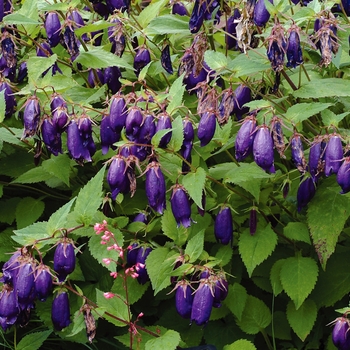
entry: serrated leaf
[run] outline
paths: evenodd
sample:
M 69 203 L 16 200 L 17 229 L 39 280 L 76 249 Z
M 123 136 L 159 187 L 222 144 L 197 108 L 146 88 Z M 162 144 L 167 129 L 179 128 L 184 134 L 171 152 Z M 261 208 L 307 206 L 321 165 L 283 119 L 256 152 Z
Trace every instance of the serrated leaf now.
M 340 234 L 350 214 L 349 205 L 350 207 L 350 199 L 346 196 L 339 194 L 339 188 L 333 188 L 324 186 L 320 186 L 316 192 L 314 199 L 310 204 L 307 212 L 308 222 L 314 246 L 318 255 L 321 264 L 324 270 L 325 269 L 327 261 L 335 249 L 339 234 Z
M 205 230 L 202 230 L 199 232 L 193 237 L 189 240 L 186 246 L 185 253 L 185 255 L 189 255 L 190 260 L 188 261 L 192 263 L 196 261 L 201 254 L 203 250 L 204 242 L 204 234 Z
M 227 58 L 223 53 L 216 51 L 211 50 L 207 50 L 204 55 L 204 60 L 208 65 L 211 69 L 216 71 L 219 70 L 226 68 L 227 64 L 228 63 Z
M 204 169 L 200 167 L 198 167 L 195 171 L 187 174 L 183 177 L 182 183 L 189 195 L 194 201 L 197 206 L 202 209 L 203 209 L 202 205 L 202 201 L 203 191 L 205 185 L 206 173 Z
M 238 245 L 239 249 L 239 253 L 247 269 L 249 275 L 251 278 L 252 273 L 256 266 L 262 263 L 267 257 L 271 255 L 277 243 L 277 236 L 271 227 L 269 223 L 264 229 L 258 229 L 255 235 L 250 235 L 248 230 L 246 230 L 241 234 Z
M 82 310 L 78 310 L 74 313 L 73 320 L 74 320 L 72 329 L 71 329 L 70 333 L 66 335 L 67 338 L 72 337 L 76 335 L 82 331 L 86 327 L 83 314 L 81 311 Z
M 5 128 L 0 128 L 0 140 L 14 145 L 22 145 L 22 141 L 20 140 L 23 134 L 23 129 L 19 129 L 13 128 L 9 129 Z
M 18 13 L 13 13 L 5 16 L 3 20 L 4 24 L 15 25 L 13 24 L 22 25 L 40 25 L 41 23 L 26 16 Z
M 293 330 L 302 341 L 304 341 L 311 331 L 316 320 L 317 314 L 317 308 L 315 302 L 311 299 L 306 299 L 303 303 L 297 310 L 294 304 L 292 301 L 289 301 L 286 313 L 288 321 L 290 325 Z
M 38 167 L 31 169 L 21 175 L 16 179 L 11 182 L 13 183 L 36 183 L 45 181 L 50 179 L 53 176 L 48 173 L 41 167 Z
M 148 283 L 141 285 L 138 283 L 137 279 L 129 277 L 127 280 L 128 294 L 128 303 L 131 305 L 138 301 L 146 291 L 148 289 L 149 285 Z M 125 295 L 125 284 L 123 278 L 118 278 L 116 279 L 115 279 L 114 283 L 111 289 L 111 292 L 120 295 Z
M 37 240 L 50 237 L 47 233 L 47 222 L 36 222 L 36 223 L 21 229 L 12 231 L 16 234 L 12 237 L 13 240 L 22 245 L 33 245 L 35 244 Z
M 28 80 L 33 83 L 35 83 L 41 78 L 43 73 L 51 67 L 57 60 L 57 56 L 58 55 L 54 54 L 49 57 L 41 57 L 33 56 L 29 58 L 27 62 L 28 72 Z
M 181 149 L 183 142 L 184 136 L 182 119 L 179 115 L 172 123 L 172 136 L 167 148 L 172 150 L 175 152 L 179 151 Z
M 162 225 L 162 229 L 165 235 L 173 240 L 176 245 L 181 246 L 186 242 L 188 235 L 188 229 L 184 227 L 181 225 L 178 227 L 175 219 L 171 211 L 172 210 L 166 209 L 163 214 L 161 220 Z
M 328 109 L 326 109 L 322 111 L 321 114 L 322 121 L 325 126 L 332 126 L 338 127 L 339 122 L 343 119 L 348 115 L 349 115 L 349 112 L 342 113 L 340 114 L 336 114 L 330 110 Z
M 301 103 L 295 104 L 289 108 L 285 114 L 285 118 L 289 120 L 291 122 L 296 124 L 301 122 L 316 114 L 329 107 L 333 105 L 332 103 L 311 102 L 313 103 Z
M 257 350 L 254 344 L 251 342 L 245 339 L 240 339 L 229 345 L 226 345 L 223 350 Z
M 5 117 L 6 104 L 5 95 L 5 90 L 1 90 L 3 91 L 0 91 L 0 123 L 2 123 L 4 121 Z
M 101 244 L 101 235 L 94 234 L 90 238 L 88 244 L 91 255 L 103 266 L 107 268 L 110 272 L 115 272 L 117 267 L 116 263 L 119 258 L 119 252 L 113 249 L 107 250 L 108 245 Z M 117 229 L 110 229 L 114 236 L 115 241 L 111 241 L 109 245 L 113 245 L 116 241 L 119 246 L 123 246 L 124 241 L 124 237 L 122 233 Z M 111 264 L 106 264 L 101 260 L 105 258 L 111 259 Z
M 123 297 L 114 296 L 113 298 L 107 299 L 104 296 L 102 291 L 96 289 L 96 302 L 98 306 L 97 312 L 104 313 L 104 318 L 111 323 L 119 327 L 126 327 L 129 323 L 129 319 L 128 306 L 124 301 Z
M 46 330 L 48 331 L 37 332 L 31 333 L 24 336 L 17 345 L 16 349 L 19 350 L 35 350 L 40 349 L 40 348 L 44 342 L 52 332 L 52 330 Z
M 280 275 L 281 283 L 287 295 L 291 298 L 295 305 L 296 310 L 300 309 L 299 308 L 314 288 L 317 280 L 318 274 L 318 270 L 317 263 L 311 258 L 307 257 L 303 257 L 299 255 L 299 256 L 287 258 L 281 268 Z
M 152 286 L 154 291 L 154 295 L 165 288 L 171 284 L 170 277 L 174 267 L 173 262 L 174 264 L 176 253 L 172 251 L 165 247 L 160 247 L 151 251 L 146 260 L 146 268 L 151 281 Z
M 64 205 L 51 215 L 48 221 L 47 226 L 47 232 L 49 235 L 53 235 L 55 231 L 65 228 L 65 227 L 67 221 L 67 217 L 74 202 L 75 202 L 76 198 L 74 196 L 74 198 Z
M 183 74 L 177 78 L 172 84 L 169 90 L 168 97 L 170 101 L 168 105 L 166 110 L 168 114 L 172 115 L 174 111 L 175 111 L 179 108 L 178 107 L 182 105 L 183 96 L 185 89 L 185 85 L 183 84 L 183 80 L 184 74 Z
M 240 322 L 243 313 L 248 296 L 246 290 L 243 286 L 238 283 L 234 283 L 234 285 L 229 285 L 227 298 L 224 301 L 224 303 L 237 318 Z
M 159 16 L 153 19 L 145 30 L 147 34 L 190 34 L 188 23 L 188 19 L 184 18 L 186 16 L 172 15 L 165 15 L 163 16 Z
M 15 217 L 16 215 L 17 228 L 20 229 L 34 223 L 42 214 L 46 205 L 40 200 L 29 197 L 24 197 L 18 204 L 16 208 L 16 212 Z
M 153 136 L 151 140 L 151 144 L 155 147 L 158 147 L 161 140 L 163 136 L 164 136 L 170 132 L 172 132 L 172 129 L 164 129 L 157 131 L 155 135 Z
M 59 178 L 62 182 L 68 186 L 70 185 L 69 178 L 70 178 L 71 166 L 71 161 L 67 154 L 60 154 L 42 162 L 42 166 L 44 170 L 52 176 Z
M 81 223 L 85 225 L 90 225 L 95 213 L 101 205 L 103 196 L 102 187 L 104 176 L 106 166 L 103 166 L 99 171 L 80 191 L 77 197 L 76 202 L 74 209 L 74 214 L 76 218 L 77 223 Z
M 292 240 L 305 242 L 306 243 L 311 244 L 309 231 L 307 225 L 303 223 L 299 222 L 289 222 L 285 227 L 283 232 L 286 237 Z
M 162 0 L 150 3 L 150 5 L 143 9 L 138 17 L 138 22 L 142 28 L 146 28 L 149 23 L 155 18 L 158 16 L 160 11 L 168 2 L 167 0 Z
M 173 330 L 168 330 L 164 333 L 160 337 L 149 340 L 145 345 L 145 349 L 147 350 L 164 349 L 171 350 L 175 350 L 179 344 L 181 339 L 179 333 Z
M 216 261 L 217 259 L 217 264 L 222 267 L 228 264 L 231 260 L 233 254 L 233 250 L 231 246 L 229 245 L 221 245 L 217 252 L 215 256 Z
M 238 323 L 239 327 L 248 334 L 255 334 L 259 333 L 261 329 L 265 329 L 271 322 L 271 313 L 269 309 L 262 300 L 259 299 L 250 295 L 248 295 L 244 310 L 242 315 L 242 319 Z
M 281 260 L 277 260 L 272 267 L 270 273 L 270 280 L 273 292 L 275 296 L 276 296 L 282 292 L 283 291 L 283 287 L 281 283 L 280 276 L 280 272 L 282 267 L 285 262 L 285 259 L 279 259 Z

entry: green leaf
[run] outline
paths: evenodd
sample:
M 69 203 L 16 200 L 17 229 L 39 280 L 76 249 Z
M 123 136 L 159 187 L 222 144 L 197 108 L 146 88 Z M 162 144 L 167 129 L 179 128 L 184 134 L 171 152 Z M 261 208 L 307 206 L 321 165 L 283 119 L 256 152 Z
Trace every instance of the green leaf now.
M 302 341 L 305 341 L 306 338 L 310 333 L 316 320 L 317 314 L 317 309 L 316 305 L 312 299 L 306 299 L 299 309 L 296 309 L 294 303 L 291 301 L 288 302 L 286 314 L 288 321 L 290 325 L 293 330 Z
M 227 65 L 228 61 L 227 62 L 227 57 L 222 53 L 217 51 L 209 50 L 207 50 L 204 55 L 204 60 L 212 70 L 220 70 L 224 69 Z
M 194 201 L 197 206 L 203 209 L 202 206 L 202 200 L 204 185 L 205 185 L 206 173 L 204 169 L 200 167 L 198 167 L 195 172 L 193 172 L 189 173 L 183 177 L 182 183 L 189 195 Z
M 112 298 L 108 299 L 105 298 L 102 291 L 96 289 L 96 302 L 98 306 L 97 313 L 104 313 L 103 317 L 108 321 L 113 324 L 119 327 L 124 327 L 129 324 L 128 320 L 129 320 L 128 306 L 124 301 L 124 297 L 116 295 Z M 107 315 L 106 312 L 110 314 L 111 315 Z
M 5 128 L 0 128 L 0 140 L 14 145 L 22 145 L 22 141 L 20 140 L 23 134 L 23 129 L 19 129 L 13 128 L 9 129 Z
M 261 228 L 258 229 L 255 235 L 250 235 L 249 230 L 245 230 L 240 236 L 238 245 L 239 249 L 239 253 L 247 269 L 249 275 L 251 278 L 252 273 L 256 266 L 260 264 L 270 256 L 274 249 L 277 243 L 277 237 L 276 233 L 272 229 L 269 223 L 265 228 L 261 229 Z
M 332 126 L 338 127 L 339 122 L 344 119 L 348 114 L 349 116 L 349 112 L 342 113 L 340 114 L 336 114 L 330 110 L 328 109 L 326 109 L 322 111 L 321 114 L 322 121 L 325 126 L 329 126 L 334 125 Z
M 157 338 L 152 339 L 148 341 L 145 345 L 145 350 L 165 349 L 170 350 L 175 350 L 179 344 L 181 339 L 179 333 L 173 330 L 167 330 L 164 334 Z
M 216 261 L 217 259 L 217 264 L 222 267 L 228 264 L 231 260 L 233 254 L 233 250 L 231 246 L 229 245 L 221 245 L 218 251 L 215 256 Z
M 2 123 L 4 121 L 5 117 L 6 104 L 5 97 L 5 90 L 1 90 L 3 91 L 0 91 L 0 123 Z
M 47 232 L 49 235 L 53 235 L 56 231 L 67 227 L 65 227 L 67 221 L 67 217 L 74 202 L 75 202 L 76 198 L 74 196 L 74 198 L 64 205 L 51 215 L 48 221 L 47 226 Z
M 162 225 L 162 229 L 165 235 L 171 239 L 173 240 L 176 245 L 181 246 L 186 242 L 188 235 L 188 229 L 184 227 L 181 225 L 178 227 L 175 219 L 170 209 L 166 209 L 163 214 L 161 220 Z
M 229 345 L 224 346 L 223 350 L 257 350 L 254 344 L 251 342 L 245 339 L 240 339 Z
M 238 321 L 241 321 L 243 313 L 248 296 L 246 290 L 243 286 L 238 283 L 233 283 L 235 284 L 229 286 L 228 291 L 228 295 L 226 299 L 224 300 L 224 304 L 228 307 L 235 317 L 237 317 Z
M 31 333 L 24 336 L 17 345 L 16 349 L 19 350 L 35 350 L 40 349 L 42 345 L 44 342 L 52 332 L 52 330 L 46 330 L 48 331 L 37 332 Z
M 125 68 L 130 70 L 134 70 L 132 66 L 125 61 L 124 58 L 121 58 L 108 51 L 104 50 L 102 47 L 85 44 L 88 50 L 89 51 L 83 51 L 83 47 L 81 46 L 81 50 L 78 56 L 74 62 L 80 63 L 86 67 L 97 69 L 106 68 L 110 66 L 117 66 L 120 68 Z
M 326 78 L 321 80 L 318 79 L 314 79 L 308 82 L 303 85 L 297 90 L 293 92 L 294 97 L 299 98 L 310 98 L 314 99 L 318 98 L 334 96 L 338 97 L 343 96 L 350 96 L 350 81 L 345 79 L 331 78 Z
M 139 25 L 143 28 L 146 28 L 149 23 L 155 18 L 158 16 L 160 11 L 168 2 L 167 0 L 161 0 L 150 3 L 146 8 L 143 9 L 138 17 L 138 21 Z
M 286 237 L 292 240 L 297 241 L 305 242 L 306 243 L 311 244 L 309 231 L 307 225 L 303 223 L 299 222 L 289 222 L 285 227 L 283 232 Z
M 296 124 L 297 123 L 301 122 L 318 113 L 333 105 L 332 103 L 311 102 L 313 103 L 301 103 L 295 104 L 289 108 L 285 114 L 285 118 L 291 122 Z
M 28 72 L 28 80 L 34 84 L 41 78 L 42 74 L 54 64 L 57 60 L 57 56 L 58 55 L 54 54 L 52 56 L 48 57 L 41 57 L 33 56 L 29 58 L 27 62 Z
M 40 200 L 35 199 L 31 197 L 24 197 L 18 204 L 16 208 L 16 216 L 17 228 L 20 229 L 29 225 L 35 222 L 42 214 L 46 205 Z
M 339 194 L 339 188 L 333 187 L 320 186 L 317 191 L 313 201 L 310 202 L 307 214 L 309 226 L 313 243 L 319 258 L 321 264 L 324 270 L 325 269 L 327 261 L 334 251 L 340 234 L 350 214 L 350 198 L 346 196 Z
M 74 209 L 74 214 L 78 223 L 81 223 L 85 225 L 90 225 L 95 213 L 101 205 L 103 196 L 102 187 L 106 164 L 99 171 L 80 191 L 78 195 Z
M 175 256 L 179 255 L 173 251 L 169 251 L 169 249 L 165 247 L 160 247 L 151 251 L 146 260 L 146 266 L 151 282 L 154 291 L 154 295 L 165 288 L 171 284 L 170 277 L 174 267 Z
M 151 140 L 151 144 L 155 147 L 158 147 L 161 140 L 163 136 L 164 136 L 170 132 L 172 132 L 172 129 L 164 129 L 157 131 L 155 135 L 153 136 Z
M 96 32 L 103 29 L 109 28 L 111 25 L 111 23 L 104 20 L 100 20 L 90 24 L 87 24 L 79 28 L 76 28 L 74 31 L 77 36 L 80 36 L 85 33 Z
M 21 175 L 16 179 L 11 182 L 13 183 L 33 183 L 42 182 L 50 179 L 52 176 L 43 169 L 43 167 L 38 167 L 31 169 Z
M 165 15 L 163 16 L 158 16 L 153 19 L 145 30 L 146 34 L 186 34 L 184 35 L 190 34 L 188 23 L 188 19 L 184 18 L 186 16 L 172 15 Z
M 279 259 L 281 260 L 277 260 L 272 267 L 270 273 L 270 279 L 273 292 L 275 296 L 276 296 L 282 292 L 283 291 L 283 287 L 281 283 L 280 276 L 280 272 L 282 267 L 285 262 L 285 259 Z
M 20 25 L 40 25 L 41 23 L 26 16 L 18 13 L 13 13 L 5 16 L 3 20 L 4 24 L 13 25 L 15 24 Z
M 248 295 L 244 310 L 242 315 L 242 319 L 238 323 L 239 327 L 248 334 L 257 334 L 261 330 L 266 328 L 271 322 L 271 313 L 269 309 L 262 300 L 259 299 L 250 295 Z
M 130 277 L 127 278 L 128 294 L 128 303 L 131 305 L 138 301 L 146 291 L 148 289 L 149 285 L 148 283 L 141 285 L 138 283 L 137 279 Z M 125 296 L 125 286 L 124 279 L 119 277 L 115 279 L 114 283 L 111 289 L 111 292 L 117 294 Z
M 281 283 L 284 289 L 287 294 L 293 301 L 295 305 L 297 311 L 314 288 L 316 283 L 318 274 L 318 270 L 317 263 L 311 258 L 307 257 L 303 257 L 299 255 L 299 256 L 287 258 L 281 268 L 280 275 Z
M 204 234 L 205 230 L 202 230 L 199 232 L 193 237 L 189 240 L 186 246 L 185 253 L 185 255 L 188 255 L 190 259 L 189 262 L 193 263 L 194 262 L 198 259 L 201 254 L 203 250 L 204 242 Z
M 53 156 L 49 159 L 42 162 L 42 166 L 44 170 L 52 176 L 59 178 L 62 182 L 68 186 L 69 186 L 70 182 L 69 181 L 71 170 L 71 161 L 67 154 L 61 154 L 57 156 Z
M 49 238 L 51 237 L 47 234 L 47 222 L 36 222 L 36 223 L 21 229 L 12 231 L 16 234 L 12 237 L 13 240 L 22 245 L 34 245 L 38 239 Z
M 183 84 L 183 80 L 184 74 L 183 74 L 177 78 L 172 84 L 169 90 L 168 96 L 167 97 L 170 101 L 168 105 L 166 110 L 168 114 L 172 115 L 182 104 L 184 92 L 185 90 L 185 85 Z
M 174 152 L 178 152 L 181 149 L 183 142 L 184 137 L 183 124 L 181 116 L 178 116 L 172 123 L 172 136 L 167 148 L 173 150 Z

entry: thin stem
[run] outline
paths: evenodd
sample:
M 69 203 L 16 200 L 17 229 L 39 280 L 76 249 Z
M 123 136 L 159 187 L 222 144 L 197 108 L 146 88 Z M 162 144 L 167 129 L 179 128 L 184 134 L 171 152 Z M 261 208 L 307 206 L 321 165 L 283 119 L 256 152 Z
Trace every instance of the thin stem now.
M 274 350 L 271 343 L 269 338 L 265 330 L 266 329 L 260 329 L 261 334 L 262 334 L 267 345 L 269 350 Z

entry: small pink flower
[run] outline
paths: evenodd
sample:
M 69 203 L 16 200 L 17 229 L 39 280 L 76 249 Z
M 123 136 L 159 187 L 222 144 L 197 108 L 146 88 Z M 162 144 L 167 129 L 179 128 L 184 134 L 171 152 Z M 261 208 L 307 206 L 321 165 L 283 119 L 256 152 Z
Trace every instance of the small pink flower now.
M 110 275 L 111 277 L 116 278 L 117 278 L 117 272 L 111 272 Z
M 106 299 L 110 299 L 114 297 L 116 295 L 110 292 L 106 292 L 104 293 L 103 294 Z
M 105 263 L 107 265 L 109 265 L 111 263 L 111 259 L 107 258 L 103 258 L 102 260 L 104 264 Z

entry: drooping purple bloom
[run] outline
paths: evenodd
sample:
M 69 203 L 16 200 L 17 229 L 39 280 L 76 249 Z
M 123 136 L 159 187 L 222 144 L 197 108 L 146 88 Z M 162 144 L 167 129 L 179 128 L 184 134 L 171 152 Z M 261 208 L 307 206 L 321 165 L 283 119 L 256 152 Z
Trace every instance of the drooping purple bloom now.
M 72 9 L 68 17 L 69 20 L 73 22 L 73 26 L 74 30 L 78 29 L 86 25 L 81 15 L 78 11 L 77 9 Z M 83 33 L 81 37 L 84 42 L 88 41 L 88 38 L 87 33 Z
M 65 47 L 69 54 L 72 62 L 78 57 L 79 53 L 79 47 L 80 43 L 77 38 L 71 26 L 67 25 L 64 30 L 63 33 L 61 31 L 61 42 L 64 47 Z
M 301 178 L 301 181 L 298 190 L 297 194 L 298 212 L 300 212 L 311 200 L 314 196 L 316 192 L 316 185 L 314 181 L 311 177 L 304 178 L 306 179 Z
M 192 142 L 184 141 L 182 146 L 180 150 L 180 153 L 184 160 L 182 163 L 182 172 L 185 173 L 185 172 L 189 172 L 191 168 L 189 164 L 191 164 L 192 160 L 192 152 L 193 144 Z
M 58 107 L 52 114 L 52 122 L 58 132 L 61 133 L 66 130 L 66 126 L 67 128 L 69 118 L 67 110 L 65 107 Z
M 4 331 L 5 331 L 15 323 L 20 312 L 17 299 L 17 295 L 13 287 L 8 284 L 4 284 L 3 288 L 0 294 L 0 325 Z
M 143 46 L 138 49 L 134 58 L 133 68 L 134 66 L 136 76 L 138 77 L 142 69 L 146 66 L 151 62 L 151 60 L 150 51 L 145 47 Z
M 24 127 L 24 131 L 23 138 L 34 136 L 37 132 L 40 118 L 40 107 L 39 100 L 35 95 L 30 97 L 29 97 L 25 104 L 24 112 L 23 115 Z
M 284 65 L 285 52 L 287 45 L 284 33 L 284 29 L 282 25 L 276 22 L 273 28 L 270 35 L 268 38 L 268 42 L 267 57 L 271 63 L 271 67 L 275 72 L 279 72 L 283 69 Z
M 22 61 L 19 66 L 18 68 L 17 79 L 17 83 L 21 83 L 27 78 L 28 74 L 27 63 L 26 61 Z
M 214 298 L 212 290 L 212 286 L 208 279 L 202 279 L 200 284 L 194 295 L 192 306 L 191 315 L 191 322 L 195 322 L 199 326 L 205 325 L 209 320 L 211 312 L 213 305 Z
M 165 45 L 161 52 L 161 64 L 167 73 L 172 74 L 173 74 L 173 70 L 170 53 L 170 48 L 168 43 L 167 45 Z
M 255 24 L 260 27 L 264 27 L 268 21 L 270 17 L 270 14 L 266 8 L 264 0 L 257 0 L 257 1 L 254 7 L 253 19 Z M 269 0 L 270 1 L 273 5 L 273 0 Z
M 282 128 L 282 121 L 280 117 L 274 116 L 271 121 L 271 125 L 270 123 L 273 138 L 274 146 L 275 148 L 278 152 L 281 157 L 281 158 L 285 158 L 284 151 L 285 151 L 285 147 L 284 136 Z
M 290 34 L 289 35 L 287 49 L 287 67 L 291 68 L 295 68 L 299 65 L 303 63 L 302 51 L 301 49 L 299 31 L 298 33 L 299 29 L 300 28 L 295 25 L 293 25 L 289 30 Z
M 138 252 L 136 260 L 136 269 L 138 276 L 137 275 L 137 280 L 140 284 L 144 284 L 150 280 L 147 271 L 145 264 L 146 260 L 152 249 L 151 247 L 147 247 L 141 246 Z
M 273 173 L 275 172 L 274 161 L 273 140 L 268 127 L 264 124 L 257 128 L 256 134 L 253 143 L 253 154 L 256 164 L 262 168 L 266 171 Z
M 56 156 L 60 153 L 62 153 L 62 143 L 61 134 L 62 133 L 57 130 L 56 126 L 51 119 L 51 118 L 48 117 L 43 119 L 41 126 L 41 134 L 44 142 L 47 148 L 52 154 Z
M 113 95 L 110 100 L 110 113 L 109 111 L 110 119 L 110 124 L 112 129 L 118 132 L 120 132 L 126 124 L 126 120 L 128 113 L 125 100 L 122 94 L 118 93 L 118 94 Z
M 141 144 L 150 144 L 151 140 L 154 135 L 156 131 L 156 127 L 154 115 L 149 113 L 143 117 L 143 121 L 141 125 L 139 133 L 137 138 L 137 142 Z
M 4 59 L 5 59 L 7 67 L 9 68 L 16 67 L 17 63 L 17 55 L 16 53 L 14 41 L 13 42 L 12 36 L 9 32 L 5 31 L 2 38 L 1 43 L 1 51 Z
M 186 8 L 182 2 L 178 1 L 179 2 L 175 2 L 172 7 L 172 14 L 177 14 L 181 16 L 187 16 L 188 14 L 188 12 Z
M 143 115 L 140 108 L 136 106 L 132 106 L 129 110 L 126 117 L 125 124 L 125 128 L 126 134 L 129 140 L 132 141 L 138 140 L 137 139 L 143 120 Z
M 111 52 L 115 54 L 120 57 L 121 57 L 124 51 L 125 47 L 125 36 L 123 32 L 123 25 L 121 21 L 117 18 L 112 18 L 111 22 L 113 25 L 108 28 L 108 38 L 111 43 L 112 43 Z
M 20 264 L 16 280 L 14 284 L 15 289 L 19 306 L 22 309 L 26 309 L 33 306 L 33 302 L 35 297 L 34 289 L 35 291 L 34 274 L 34 270 L 35 266 L 33 261 L 26 261 Z
M 54 264 L 53 268 L 57 275 L 59 282 L 63 282 L 69 274 L 73 272 L 75 268 L 76 263 L 76 259 L 72 240 L 64 238 L 57 244 L 54 255 Z
M 253 144 L 255 136 L 256 124 L 256 119 L 255 115 L 251 115 L 246 117 L 243 122 L 239 130 L 238 130 L 235 142 L 235 156 L 238 161 L 243 161 L 252 151 Z
M 82 164 L 84 160 L 90 162 L 92 161 L 90 153 L 88 149 L 84 144 L 77 122 L 73 118 L 69 123 L 66 130 L 67 134 L 67 146 L 69 153 L 73 159 Z
M 238 49 L 236 28 L 238 24 L 238 20 L 241 16 L 239 9 L 235 8 L 234 11 L 233 15 L 231 16 L 227 19 L 226 32 L 225 37 L 226 47 L 228 50 L 232 49 L 236 50 Z
M 176 287 L 175 302 L 176 309 L 179 315 L 184 318 L 190 318 L 191 316 L 192 307 L 193 299 L 192 290 L 188 281 L 184 280 L 182 280 L 178 282 Z
M 16 100 L 11 87 L 6 80 L 5 80 L 0 83 L 0 91 L 4 91 L 4 97 L 6 106 L 5 107 L 5 117 L 11 117 L 14 112 L 16 105 L 17 105 Z
M 107 175 L 107 181 L 110 187 L 112 192 L 111 196 L 112 200 L 116 200 L 115 199 L 119 193 L 127 193 L 130 188 L 130 184 L 129 180 L 127 176 L 127 165 L 125 161 L 124 157 L 117 155 L 112 159 Z
M 251 92 L 250 88 L 242 84 L 238 86 L 234 92 L 235 99 L 234 104 L 233 112 L 236 116 L 238 120 L 240 120 L 244 114 L 248 112 L 250 108 L 246 107 L 243 107 L 243 105 L 251 101 Z
M 88 83 L 90 87 L 93 87 L 103 85 L 105 82 L 104 74 L 102 70 L 98 69 L 94 70 L 95 69 L 90 69 L 88 75 Z
M 46 32 L 48 40 L 48 42 L 51 47 L 55 47 L 59 44 L 60 40 L 61 23 L 57 12 L 53 11 L 51 11 L 46 14 L 45 19 L 44 25 Z
M 52 290 L 52 278 L 49 267 L 43 264 L 41 264 L 36 268 L 35 275 L 35 290 L 37 298 L 41 301 L 45 301 L 47 297 L 48 297 Z
M 214 227 L 214 232 L 216 240 L 222 244 L 226 245 L 233 242 L 233 222 L 231 210 L 229 207 L 222 207 L 216 217 Z
M 110 146 L 113 150 L 117 148 L 113 144 L 120 140 L 120 133 L 117 132 L 112 129 L 110 123 L 110 116 L 107 114 L 102 118 L 100 126 L 100 132 L 101 144 L 102 152 L 103 156 L 106 152 L 107 154 Z
M 195 0 L 194 6 L 191 15 L 189 23 L 189 28 L 191 32 L 193 34 L 198 32 L 202 25 L 204 20 L 204 17 L 205 5 L 201 4 L 201 0 Z
M 117 10 L 121 12 L 123 12 L 128 11 L 130 4 L 130 0 L 106 0 L 106 3 L 109 9 L 110 14 L 112 14 Z
M 15 282 L 17 277 L 18 271 L 18 267 L 19 267 L 22 256 L 21 250 L 17 250 L 10 258 L 9 260 L 5 262 L 2 268 L 3 275 L 2 276 L 0 280 L 0 282 L 7 283 L 13 285 Z
M 92 136 L 92 124 L 91 120 L 86 114 L 82 114 L 78 120 L 78 126 L 80 134 L 82 139 L 83 145 L 88 151 L 91 158 L 95 153 L 96 151 L 96 147 Z
M 144 211 L 137 213 L 134 219 L 133 218 L 133 222 L 141 222 L 147 224 L 148 222 L 148 213 Z
M 305 173 L 306 169 L 306 161 L 304 155 L 304 151 L 301 138 L 301 135 L 297 133 L 294 133 L 290 141 L 292 157 L 293 162 L 297 168 L 301 173 Z
M 335 322 L 334 327 L 332 333 L 332 340 L 334 345 L 340 350 L 346 350 L 350 348 L 350 339 L 349 326 L 349 322 L 347 318 L 345 317 L 339 317 L 333 322 Z
M 216 127 L 216 116 L 214 113 L 210 112 L 205 112 L 201 117 L 201 118 L 198 125 L 197 136 L 200 141 L 200 146 L 203 147 L 207 145 L 212 139 L 215 133 Z
M 161 130 L 169 130 L 173 127 L 172 126 L 170 115 L 165 112 L 162 113 L 156 117 L 157 121 L 156 127 L 155 131 L 156 133 Z M 166 148 L 167 144 L 169 143 L 172 136 L 172 131 L 170 131 L 160 138 L 158 147 L 162 148 Z
M 56 109 L 60 107 L 65 107 L 63 108 L 67 109 L 67 104 L 65 100 L 62 96 L 62 95 L 56 92 L 54 93 L 53 93 L 50 99 L 50 107 L 51 113 L 54 113 Z
M 127 251 L 126 262 L 127 260 L 127 266 L 131 267 L 137 264 L 137 257 L 140 246 L 138 242 L 135 242 L 128 246 Z
M 337 173 L 337 182 L 342 189 L 341 194 L 344 194 L 350 191 L 350 157 L 346 157 L 344 160 Z
M 178 184 L 173 187 L 171 199 L 170 198 L 172 212 L 175 218 L 178 228 L 182 224 L 186 228 L 190 227 L 191 223 L 191 207 L 189 199 L 187 195 L 183 186 Z
M 327 177 L 334 173 L 335 174 L 337 173 L 341 165 L 341 162 L 343 158 L 343 152 L 341 140 L 340 135 L 339 135 L 335 133 L 331 135 L 330 134 L 329 140 L 326 146 L 325 153 L 325 174 Z
M 122 77 L 120 69 L 116 66 L 113 66 L 105 68 L 104 73 L 104 83 L 106 83 L 109 90 L 113 94 L 117 93 L 120 89 L 122 85 L 119 79 Z
M 214 294 L 213 307 L 217 308 L 221 307 L 221 302 L 227 297 L 228 293 L 228 284 L 227 280 L 219 275 L 216 275 L 212 277 L 212 279 L 214 284 L 213 288 L 214 290 Z
M 145 189 L 148 202 L 151 208 L 160 214 L 162 214 L 166 207 L 166 188 L 164 176 L 161 170 L 158 162 L 154 161 L 147 166 L 146 175 Z
M 55 329 L 59 331 L 66 327 L 71 323 L 70 318 L 70 308 L 68 294 L 67 292 L 63 291 L 64 292 L 59 292 L 53 301 L 51 311 L 51 318 Z
M 324 170 L 324 142 L 323 142 L 321 137 L 316 137 L 310 148 L 309 154 L 308 169 L 314 181 L 317 181 L 319 177 Z

